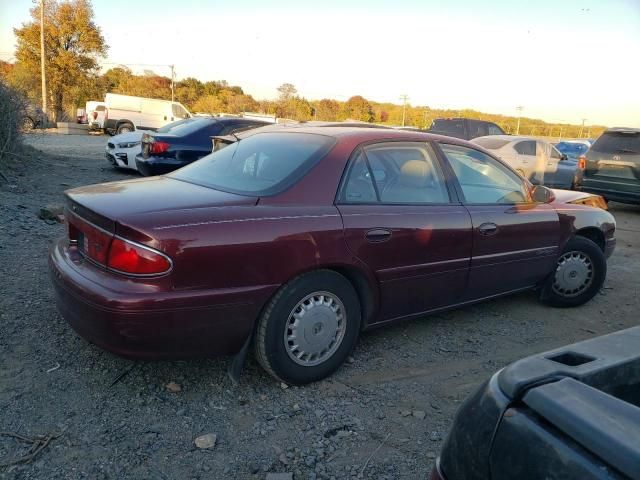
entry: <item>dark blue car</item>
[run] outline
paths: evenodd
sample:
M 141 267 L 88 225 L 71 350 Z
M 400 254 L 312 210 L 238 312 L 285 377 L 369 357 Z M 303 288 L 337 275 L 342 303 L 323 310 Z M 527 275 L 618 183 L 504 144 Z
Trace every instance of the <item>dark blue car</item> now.
M 268 125 L 269 123 L 257 120 L 233 117 L 192 117 L 161 132 L 153 132 L 143 135 L 141 153 L 137 155 L 135 160 L 138 171 L 145 176 L 165 174 L 182 167 L 207 155 L 212 152 L 212 136 L 221 136 L 230 135 L 236 132 Z
M 578 160 L 580 156 L 585 154 L 590 149 L 586 144 L 563 141 L 556 144 L 556 148 L 563 154 L 567 155 L 568 158 Z

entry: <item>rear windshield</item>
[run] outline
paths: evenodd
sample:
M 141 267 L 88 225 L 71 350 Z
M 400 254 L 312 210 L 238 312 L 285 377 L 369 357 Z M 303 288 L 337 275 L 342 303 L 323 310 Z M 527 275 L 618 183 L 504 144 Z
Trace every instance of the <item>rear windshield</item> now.
M 301 178 L 330 150 L 335 141 L 330 137 L 320 135 L 299 133 L 269 132 L 250 136 L 217 151 L 169 175 L 174 178 L 228 192 L 256 196 L 272 195 L 284 190 Z
M 495 150 L 501 148 L 512 140 L 507 140 L 494 138 L 490 137 L 484 137 L 480 138 L 474 138 L 471 142 L 490 150 Z
M 556 147 L 561 153 L 566 154 L 570 156 L 579 156 L 587 152 L 589 148 L 586 144 L 565 142 L 561 142 L 556 145 Z
M 621 153 L 640 154 L 640 132 L 636 133 L 605 132 L 599 137 L 591 148 L 591 150 L 603 153 Z
M 191 134 L 216 122 L 215 119 L 203 117 L 197 118 L 192 117 L 174 122 L 162 127 L 157 130 L 158 133 L 167 133 L 167 134 L 183 136 Z

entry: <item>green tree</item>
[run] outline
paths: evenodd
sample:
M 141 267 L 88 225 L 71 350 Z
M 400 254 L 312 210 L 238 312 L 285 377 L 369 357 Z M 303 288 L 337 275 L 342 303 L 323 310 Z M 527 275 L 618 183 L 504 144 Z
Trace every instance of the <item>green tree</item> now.
M 343 111 L 344 119 L 349 119 L 367 122 L 373 122 L 375 117 L 372 106 L 368 100 L 361 96 L 357 95 L 348 99 L 344 106 Z
M 46 4 L 44 28 L 48 95 L 54 122 L 61 117 L 65 105 L 72 107 L 75 100 L 73 92 L 74 87 L 79 87 L 87 78 L 96 76 L 99 68 L 97 58 L 105 56 L 108 48 L 99 28 L 93 21 L 93 10 L 89 0 L 48 0 Z M 29 73 L 38 78 L 40 74 L 40 10 L 38 4 L 31 9 L 32 20 L 13 30 L 18 44 L 15 55 L 17 60 Z
M 341 108 L 341 103 L 335 100 L 331 99 L 323 99 L 315 103 L 314 106 L 316 109 L 316 120 L 333 121 L 337 121 L 339 117 Z

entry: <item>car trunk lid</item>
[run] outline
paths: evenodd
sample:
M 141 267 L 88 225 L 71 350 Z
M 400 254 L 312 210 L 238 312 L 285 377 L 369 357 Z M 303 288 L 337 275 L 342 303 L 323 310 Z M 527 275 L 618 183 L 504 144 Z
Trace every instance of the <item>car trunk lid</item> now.
M 126 217 L 161 212 L 209 207 L 248 205 L 256 205 L 258 197 L 246 196 L 225 192 L 164 176 L 159 176 L 86 186 L 69 190 L 65 192 L 70 206 L 75 206 L 77 213 L 105 229 L 113 228 L 113 222 Z

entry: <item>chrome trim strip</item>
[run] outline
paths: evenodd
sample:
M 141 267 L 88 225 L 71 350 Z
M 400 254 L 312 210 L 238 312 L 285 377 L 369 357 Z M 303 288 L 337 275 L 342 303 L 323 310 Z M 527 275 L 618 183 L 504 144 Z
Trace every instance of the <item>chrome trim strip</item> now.
M 184 227 L 198 226 L 216 224 L 243 222 L 275 220 L 281 220 L 305 218 L 316 218 L 339 217 L 339 214 L 324 214 L 322 215 L 304 215 L 292 216 L 270 217 L 257 217 L 241 219 L 217 220 L 170 225 L 152 228 L 155 230 L 161 230 Z
M 538 247 L 530 249 L 519 250 L 497 253 L 485 255 L 477 256 L 472 256 L 472 260 L 483 259 L 498 258 L 520 254 L 539 252 L 542 254 L 549 255 L 556 252 L 559 246 L 553 245 L 552 246 Z

